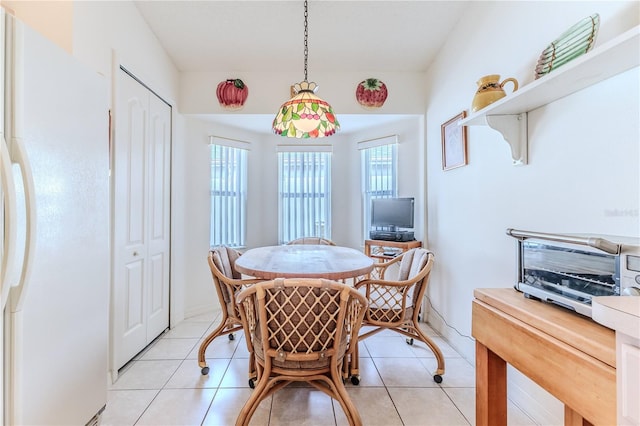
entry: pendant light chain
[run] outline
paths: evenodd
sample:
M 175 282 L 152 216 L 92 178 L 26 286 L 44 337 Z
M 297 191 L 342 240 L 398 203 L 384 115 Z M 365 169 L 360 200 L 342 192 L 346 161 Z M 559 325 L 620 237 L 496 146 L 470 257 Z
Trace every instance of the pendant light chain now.
M 307 0 L 305 0 L 304 3 L 304 81 L 308 81 L 307 71 L 308 63 L 308 9 Z
M 315 92 L 318 86 L 315 82 L 308 82 L 308 1 L 304 0 L 304 80 L 291 86 L 292 92 L 292 97 L 280 107 L 273 121 L 272 128 L 275 134 L 286 137 L 302 139 L 328 137 L 340 130 L 340 125 L 330 104 L 316 95 Z

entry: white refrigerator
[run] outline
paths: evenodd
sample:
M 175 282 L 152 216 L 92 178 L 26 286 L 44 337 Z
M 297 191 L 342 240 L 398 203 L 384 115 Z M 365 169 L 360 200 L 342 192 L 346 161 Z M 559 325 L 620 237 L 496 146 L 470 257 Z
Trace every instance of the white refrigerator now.
M 0 173 L 1 184 L 0 233 L 1 264 L 0 279 L 3 312 L 2 325 L 2 414 L 4 425 L 83 425 L 97 422 L 107 400 L 109 275 L 109 140 L 108 89 L 104 77 L 84 67 L 65 51 L 30 28 L 2 12 L 2 69 L 4 83 Z

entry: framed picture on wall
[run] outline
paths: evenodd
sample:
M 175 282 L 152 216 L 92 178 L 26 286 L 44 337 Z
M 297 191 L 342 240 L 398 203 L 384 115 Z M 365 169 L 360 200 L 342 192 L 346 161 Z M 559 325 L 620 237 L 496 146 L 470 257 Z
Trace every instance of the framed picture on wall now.
M 457 123 L 466 117 L 466 110 L 462 112 L 441 125 L 442 161 L 442 169 L 446 171 L 455 168 L 464 166 L 468 164 L 467 153 L 467 130 L 466 126 L 461 126 Z

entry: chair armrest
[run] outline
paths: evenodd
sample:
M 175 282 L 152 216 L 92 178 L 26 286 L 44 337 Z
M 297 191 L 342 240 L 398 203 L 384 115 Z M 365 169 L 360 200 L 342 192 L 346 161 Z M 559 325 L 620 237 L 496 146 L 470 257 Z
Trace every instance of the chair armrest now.
M 419 275 L 409 280 L 399 281 L 394 281 L 371 279 L 367 279 L 357 282 L 354 287 L 358 289 L 361 287 L 371 285 L 375 285 L 393 287 L 399 287 L 408 286 L 412 285 L 421 278 Z
M 384 286 L 394 286 L 399 287 L 403 286 L 412 285 L 426 277 L 430 273 L 431 269 L 430 265 L 427 265 L 416 275 L 407 280 L 397 281 L 384 280 L 383 277 L 380 279 L 365 279 L 358 282 L 353 286 L 357 289 L 365 285 L 374 284 Z M 389 262 L 386 263 L 390 265 L 393 261 Z

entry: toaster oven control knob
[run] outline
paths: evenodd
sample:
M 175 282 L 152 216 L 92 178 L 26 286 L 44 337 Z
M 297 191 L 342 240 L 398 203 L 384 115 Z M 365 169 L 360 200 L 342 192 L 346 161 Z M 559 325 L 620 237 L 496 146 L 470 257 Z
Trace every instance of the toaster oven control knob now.
M 624 296 L 640 296 L 640 288 L 634 287 L 627 287 L 623 289 L 621 295 Z

